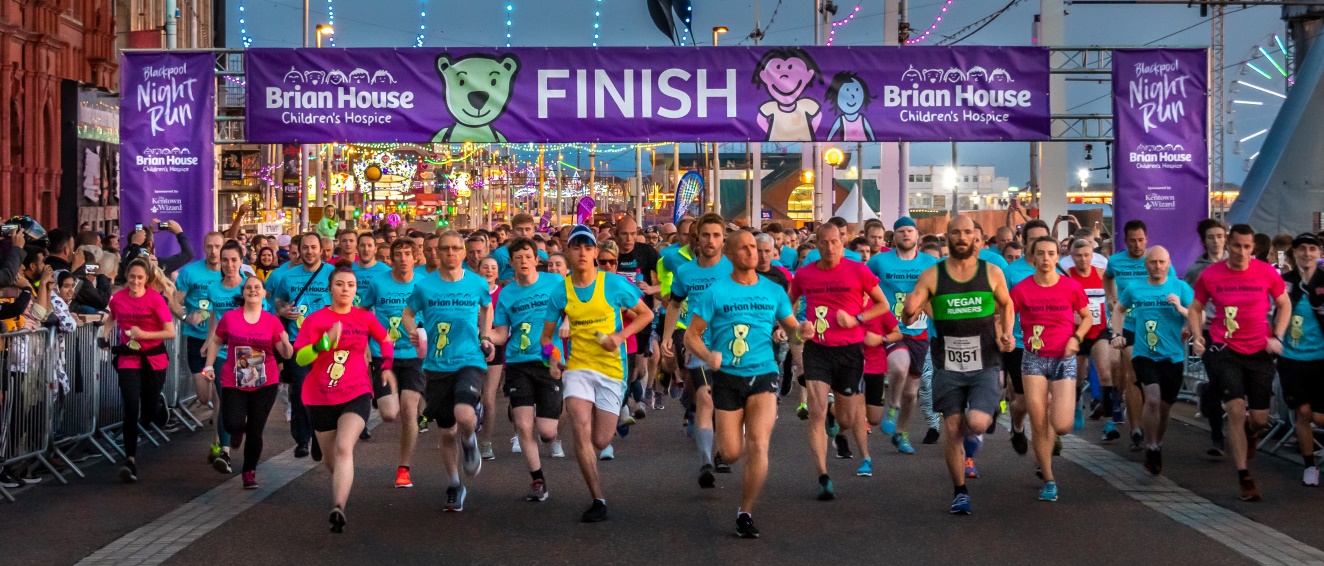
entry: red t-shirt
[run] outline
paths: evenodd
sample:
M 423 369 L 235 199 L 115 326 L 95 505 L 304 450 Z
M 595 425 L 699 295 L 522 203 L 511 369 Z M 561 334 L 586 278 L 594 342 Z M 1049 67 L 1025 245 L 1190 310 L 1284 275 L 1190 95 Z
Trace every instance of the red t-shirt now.
M 1210 265 L 1199 277 L 1194 288 L 1194 299 L 1202 303 L 1213 305 L 1215 314 L 1210 329 L 1211 340 L 1217 344 L 1223 344 L 1238 353 L 1251 354 L 1263 351 L 1271 331 L 1267 316 L 1273 299 L 1285 292 L 1285 283 L 1273 265 L 1253 258 L 1245 271 L 1234 271 L 1223 261 Z
M 248 391 L 279 384 L 275 355 L 275 347 L 280 341 L 285 329 L 279 318 L 268 312 L 262 310 L 256 323 L 249 323 L 245 317 L 243 307 L 226 312 L 216 326 L 215 333 L 218 340 L 227 346 L 227 358 L 221 372 L 222 386 L 226 388 L 236 388 Z
M 864 329 L 859 325 L 849 328 L 839 327 L 837 320 L 837 311 L 842 310 L 852 318 L 862 313 L 869 293 L 878 286 L 879 280 L 864 264 L 843 258 L 838 265 L 828 270 L 821 269 L 816 261 L 798 269 L 791 283 L 790 299 L 793 303 L 802 296 L 806 299 L 806 319 L 815 325 L 815 333 L 805 338 L 823 346 L 837 346 L 861 343 L 864 336 Z
M 163 340 L 153 340 L 139 339 L 131 342 L 126 333 L 129 328 L 136 327 L 143 332 L 155 332 L 163 330 L 166 322 L 173 320 L 173 316 L 165 299 L 161 294 L 148 287 L 141 297 L 131 297 L 127 288 L 114 293 L 109 302 L 109 308 L 116 322 L 120 344 L 131 344 L 136 342 L 139 351 L 151 350 L 161 344 Z M 141 357 L 133 355 L 125 355 L 118 358 L 118 367 L 124 369 L 141 369 Z M 164 370 L 168 367 L 169 359 L 168 352 L 148 357 L 152 370 Z
M 1057 283 L 1048 287 L 1040 286 L 1031 275 L 1014 286 L 1010 293 L 1016 313 L 1020 315 L 1020 322 L 1026 351 L 1045 357 L 1057 358 L 1064 356 L 1065 347 L 1076 327 L 1075 313 L 1088 305 L 1084 291 L 1080 284 L 1068 277 L 1060 277 Z
M 864 346 L 864 374 L 886 374 L 888 367 L 887 358 L 890 351 L 887 344 L 874 347 Z M 898 321 L 890 311 L 885 311 L 882 316 L 866 321 L 863 325 L 866 332 L 886 336 L 899 327 Z
M 1097 267 L 1089 265 L 1089 274 L 1083 276 L 1073 267 L 1067 271 L 1070 278 L 1080 284 L 1086 295 L 1093 324 L 1086 335 L 1086 339 L 1096 339 L 1107 326 L 1106 298 L 1100 271 Z
M 394 341 L 387 338 L 387 331 L 371 312 L 355 308 L 344 314 L 334 312 L 331 307 L 325 307 L 308 316 L 301 328 L 294 346 L 296 351 L 313 343 L 327 333 L 336 322 L 342 323 L 341 337 L 331 350 L 319 353 L 302 387 L 302 398 L 305 405 L 336 405 L 350 401 L 364 394 L 371 394 L 373 390 L 366 358 L 369 338 L 375 339 L 380 346 L 384 369 L 390 369 L 394 351 Z

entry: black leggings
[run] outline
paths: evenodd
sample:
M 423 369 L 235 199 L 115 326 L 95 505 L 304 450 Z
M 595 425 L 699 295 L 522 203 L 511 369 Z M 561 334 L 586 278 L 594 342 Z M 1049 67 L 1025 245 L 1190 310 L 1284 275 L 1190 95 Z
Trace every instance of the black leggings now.
M 122 427 L 122 432 L 126 457 L 135 458 L 140 431 L 137 423 L 149 424 L 157 419 L 157 413 L 160 408 L 160 396 L 164 387 L 165 374 L 164 370 L 154 370 L 149 366 L 141 369 L 133 368 L 118 368 L 118 377 L 124 412 Z
M 274 384 L 250 392 L 230 387 L 223 388 L 221 395 L 221 412 L 225 429 L 230 435 L 230 447 L 237 450 L 242 443 L 244 450 L 243 472 L 254 471 L 259 463 L 263 447 L 263 432 L 270 412 L 277 398 L 279 387 Z

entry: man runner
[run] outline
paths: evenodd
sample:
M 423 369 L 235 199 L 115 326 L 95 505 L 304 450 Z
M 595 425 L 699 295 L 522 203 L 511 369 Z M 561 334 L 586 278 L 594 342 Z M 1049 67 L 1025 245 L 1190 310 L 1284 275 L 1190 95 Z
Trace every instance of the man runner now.
M 394 342 L 394 360 L 392 368 L 396 378 L 401 426 L 400 451 L 395 488 L 413 488 L 410 470 L 419 432 L 417 425 L 427 381 L 422 372 L 422 363 L 412 341 L 412 337 L 403 324 L 403 313 L 409 300 L 422 277 L 413 271 L 415 247 L 409 239 L 398 239 L 389 247 L 393 267 L 384 275 L 373 277 L 367 292 L 362 297 L 362 307 L 371 310 L 387 331 L 387 337 Z M 381 346 L 374 340 L 369 342 L 372 359 L 370 364 L 376 399 L 380 400 L 391 394 L 382 377 Z M 360 257 L 374 257 L 375 253 L 365 256 L 362 237 L 359 245 Z
M 1303 233 L 1294 239 L 1292 247 L 1296 268 L 1283 276 L 1293 304 L 1291 326 L 1278 363 L 1278 369 L 1283 397 L 1289 407 L 1295 411 L 1295 429 L 1304 466 L 1302 485 L 1312 487 L 1319 486 L 1319 474 L 1314 455 L 1314 437 L 1311 425 L 1324 427 L 1324 380 L 1319 379 L 1324 373 L 1324 332 L 1320 313 L 1324 303 L 1324 270 L 1320 270 L 1317 264 L 1321 256 L 1321 246 L 1317 237 L 1309 233 Z
M 914 323 L 926 307 L 930 309 L 935 331 L 931 351 L 934 368 L 934 408 L 943 415 L 945 443 L 944 457 L 954 488 L 954 498 L 949 510 L 953 514 L 971 514 L 971 501 L 965 482 L 964 458 L 974 456 L 981 443 L 977 436 L 991 424 L 1001 396 L 998 383 L 1001 352 L 1009 352 L 1015 346 L 1011 331 L 1015 314 L 1001 269 L 977 258 L 976 235 L 973 221 L 966 217 L 958 217 L 949 222 L 947 236 L 950 252 L 947 259 L 924 271 L 906 301 L 903 313 L 903 324 Z
M 329 274 L 331 270 L 322 260 L 321 238 L 317 234 L 309 232 L 298 237 L 299 258 L 301 263 L 281 271 L 278 278 L 275 271 L 266 283 L 274 299 L 277 315 L 284 319 L 290 340 L 294 341 L 307 316 L 330 304 L 329 283 Z M 301 394 L 303 382 L 311 370 L 311 366 L 286 362 L 284 371 L 289 373 L 283 380 L 289 384 L 289 396 L 291 415 L 291 433 L 296 443 L 293 455 L 297 458 L 308 456 L 311 448 L 313 460 L 321 461 L 321 451 L 313 436 L 313 430 Z

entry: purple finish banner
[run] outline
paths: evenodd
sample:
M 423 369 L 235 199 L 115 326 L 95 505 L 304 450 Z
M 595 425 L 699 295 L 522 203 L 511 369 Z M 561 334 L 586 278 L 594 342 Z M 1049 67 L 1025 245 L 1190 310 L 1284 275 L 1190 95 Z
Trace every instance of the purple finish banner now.
M 121 62 L 121 84 L 122 92 L 120 132 L 121 193 L 120 210 L 121 234 L 126 237 L 136 224 L 149 225 L 153 219 L 178 222 L 197 253 L 201 253 L 202 238 L 214 225 L 213 205 L 214 175 L 214 56 L 210 53 L 124 53 Z M 156 237 L 157 256 L 166 256 L 178 252 L 179 246 L 173 237 Z
M 1162 245 L 1169 250 L 1174 268 L 1181 274 L 1202 252 L 1201 241 L 1193 236 L 1197 222 L 1209 216 L 1208 116 L 1208 59 L 1206 49 L 1136 49 L 1113 51 L 1112 66 L 1115 166 L 1114 213 L 1116 234 L 1121 234 L 1123 225 L 1130 220 L 1138 219 L 1146 222 L 1149 245 Z
M 245 52 L 247 89 L 246 139 L 252 143 L 311 142 L 523 142 L 772 141 L 1032 141 L 1049 139 L 1049 51 L 1036 47 L 718 47 L 714 48 L 304 49 L 250 49 Z

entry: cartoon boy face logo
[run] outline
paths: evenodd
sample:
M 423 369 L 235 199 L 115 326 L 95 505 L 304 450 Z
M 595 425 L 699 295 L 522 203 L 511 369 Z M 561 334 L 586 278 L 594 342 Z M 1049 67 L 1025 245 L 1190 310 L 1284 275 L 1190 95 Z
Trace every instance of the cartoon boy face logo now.
M 859 76 L 850 72 L 840 72 L 835 75 L 826 92 L 826 102 L 832 106 L 840 116 L 832 123 L 827 140 L 854 141 L 874 141 L 874 135 L 870 124 L 863 114 L 873 97 L 870 93 L 867 86 Z
M 821 103 L 804 95 L 805 90 L 817 80 L 821 83 L 821 73 L 816 64 L 802 48 L 789 47 L 771 49 L 766 51 L 756 66 L 752 82 L 766 91 L 771 100 L 759 105 L 758 125 L 767 133 L 766 141 L 815 141 L 815 131 L 821 119 Z
M 520 66 L 518 59 L 512 53 L 499 57 L 493 55 L 475 54 L 454 59 L 444 53 L 437 58 L 436 66 L 443 83 L 447 110 L 457 123 L 440 128 L 431 141 L 440 143 L 455 142 L 501 143 L 507 142 L 506 137 L 491 126 L 505 111 L 512 95 L 514 79 Z

